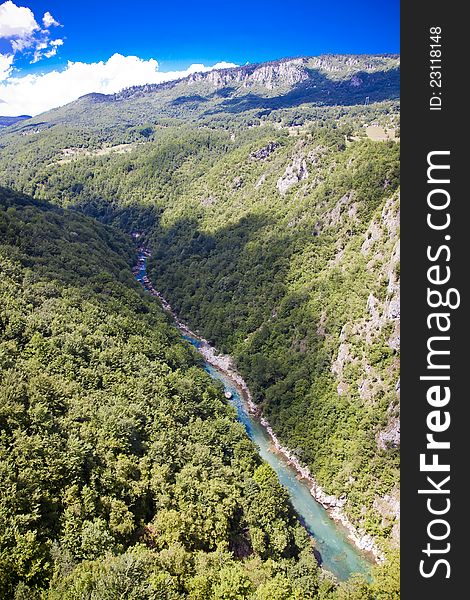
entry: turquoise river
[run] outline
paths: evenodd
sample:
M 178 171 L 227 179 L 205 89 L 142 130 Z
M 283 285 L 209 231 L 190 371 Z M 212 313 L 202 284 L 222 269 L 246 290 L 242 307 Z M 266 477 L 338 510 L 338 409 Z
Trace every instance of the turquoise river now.
M 210 376 L 223 384 L 225 390 L 231 397 L 228 401 L 232 403 L 236 410 L 238 419 L 245 427 L 248 435 L 256 445 L 260 455 L 275 471 L 282 485 L 287 489 L 292 504 L 301 522 L 313 538 L 318 557 L 322 567 L 334 574 L 340 580 L 346 580 L 355 573 L 361 573 L 369 579 L 372 562 L 348 539 L 343 527 L 332 519 L 325 508 L 314 499 L 305 480 L 301 479 L 297 471 L 273 446 L 271 437 L 256 415 L 249 410 L 247 401 L 241 389 L 229 374 L 204 360 L 204 367 Z M 139 254 L 139 261 L 134 271 L 136 279 L 155 295 L 159 295 L 147 278 L 147 261 L 149 253 L 143 250 Z M 202 346 L 203 342 L 185 328 L 181 333 L 185 339 L 198 349 Z M 169 311 L 169 305 L 163 300 L 164 307 Z

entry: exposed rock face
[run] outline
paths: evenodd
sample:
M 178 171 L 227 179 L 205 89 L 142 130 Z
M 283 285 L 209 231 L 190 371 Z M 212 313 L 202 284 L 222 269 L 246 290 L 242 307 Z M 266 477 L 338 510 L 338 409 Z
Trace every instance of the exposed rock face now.
M 378 433 L 377 438 L 377 445 L 379 449 L 386 450 L 390 448 L 397 448 L 400 444 L 400 423 L 398 417 L 392 417 L 386 427 Z
M 290 187 L 291 187 L 302 180 L 306 179 L 309 175 L 305 158 L 301 155 L 297 155 L 293 160 L 292 164 L 287 166 L 285 173 L 278 179 L 277 188 L 281 195 L 285 195 Z
M 361 247 L 361 252 L 365 255 L 367 254 L 375 242 L 379 240 L 382 234 L 382 231 L 379 224 L 374 221 L 369 227 L 367 232 L 366 237 Z
M 344 216 L 346 215 L 354 219 L 357 210 L 357 206 L 351 204 L 352 198 L 352 193 L 347 193 L 340 198 L 334 207 L 334 208 L 324 215 L 324 227 L 329 227 L 336 226 L 342 222 Z
M 396 320 L 400 318 L 400 303 L 398 298 L 395 298 L 389 301 L 387 315 L 390 320 Z
M 311 58 L 309 62 L 309 66 L 328 73 L 351 72 L 357 71 L 359 69 L 366 72 L 372 72 L 377 70 L 378 66 L 383 59 L 383 57 L 375 56 L 377 57 L 370 56 L 365 64 L 361 56 L 347 55 L 343 56 L 337 55 L 325 55 L 317 57 Z M 398 66 L 399 64 L 399 56 L 390 56 L 390 62 Z
M 255 70 L 251 78 L 254 83 L 260 83 L 269 89 L 273 89 L 277 85 L 281 84 L 291 86 L 306 80 L 310 77 L 304 68 L 302 68 L 302 59 L 281 63 L 278 65 L 271 65 L 263 66 Z
M 264 174 L 260 176 L 255 185 L 255 188 L 258 188 L 262 186 L 266 180 L 266 175 Z
M 398 352 L 400 345 L 400 299 L 399 276 L 397 269 L 400 257 L 398 233 L 399 220 L 398 197 L 394 196 L 386 201 L 379 217 L 372 220 L 364 236 L 361 252 L 368 261 L 368 267 L 378 273 L 381 284 L 386 290 L 384 296 L 378 297 L 377 293 L 371 291 L 368 295 L 365 308 L 368 313 L 363 318 L 352 323 L 342 331 L 336 357 L 331 369 L 337 380 L 337 391 L 340 396 L 350 393 L 352 381 L 348 384 L 346 368 L 349 363 L 357 364 L 360 368 L 361 378 L 356 382 L 359 398 L 366 402 L 373 402 L 377 394 L 388 390 L 388 385 L 382 378 L 390 376 L 381 372 L 374 363 L 369 363 L 368 351 L 382 352 L 384 342 L 391 350 Z M 383 430 L 377 433 L 377 444 L 380 449 L 386 450 L 399 446 L 400 431 L 398 414 L 395 410 L 397 405 L 399 389 L 397 389 L 397 401 L 390 404 L 389 423 Z M 351 195 L 345 194 L 326 215 L 324 226 L 337 226 L 345 220 L 355 220 Z M 353 350 L 355 338 L 366 344 L 362 352 L 355 354 Z M 344 254 L 343 248 L 339 248 L 333 264 L 340 264 Z M 395 372 L 397 367 L 396 361 L 389 372 Z M 390 331 L 384 339 L 383 331 Z
M 292 86 L 301 82 L 309 79 L 309 74 L 304 66 L 306 59 L 300 58 L 291 60 L 275 61 L 258 65 L 248 65 L 235 68 L 216 70 L 205 73 L 197 73 L 191 74 L 188 78 L 188 84 L 190 84 L 204 80 L 210 83 L 216 87 L 224 87 L 234 83 L 242 84 L 244 88 L 257 85 L 261 85 L 269 89 L 273 89 L 279 86 Z
M 269 157 L 280 144 L 276 142 L 270 142 L 265 146 L 258 150 L 251 153 L 250 157 L 255 160 L 264 160 Z
M 331 371 L 340 378 L 342 377 L 345 364 L 351 361 L 352 358 L 350 352 L 348 343 L 343 342 L 339 347 L 337 356 L 336 360 L 332 363 Z
M 365 63 L 363 57 L 355 56 L 324 55 L 312 58 L 306 57 L 291 59 L 284 59 L 261 64 L 257 64 L 192 74 L 186 79 L 189 84 L 201 81 L 207 81 L 217 87 L 223 87 L 236 83 L 241 84 L 245 87 L 260 85 L 270 90 L 280 86 L 293 86 L 311 79 L 311 69 L 319 70 L 328 73 L 340 73 L 346 76 L 351 72 L 350 85 L 354 87 L 362 85 L 363 81 L 355 72 L 359 70 L 365 72 L 373 72 L 383 68 L 388 63 L 392 66 L 399 66 L 398 57 L 370 57 Z

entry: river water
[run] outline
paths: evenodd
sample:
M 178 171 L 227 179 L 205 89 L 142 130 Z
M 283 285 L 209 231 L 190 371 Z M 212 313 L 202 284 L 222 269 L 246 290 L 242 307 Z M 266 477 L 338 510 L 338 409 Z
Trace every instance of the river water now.
M 245 426 L 248 435 L 255 444 L 262 459 L 269 463 L 276 473 L 281 484 L 287 489 L 292 504 L 300 520 L 314 540 L 315 547 L 319 555 L 322 566 L 333 574 L 341 581 L 347 580 L 352 574 L 359 573 L 369 578 L 371 563 L 361 551 L 349 541 L 343 528 L 329 516 L 327 510 L 313 498 L 306 481 L 299 478 L 297 471 L 275 449 L 267 430 L 250 410 L 242 391 L 229 375 L 205 360 L 204 367 L 211 377 L 221 382 L 231 397 L 228 401 L 236 408 L 238 420 Z M 136 279 L 156 295 L 147 277 L 147 261 L 148 253 L 140 252 L 138 265 L 134 272 Z M 197 349 L 201 349 L 202 341 L 184 329 L 182 336 Z M 169 305 L 164 301 L 164 307 L 169 310 Z

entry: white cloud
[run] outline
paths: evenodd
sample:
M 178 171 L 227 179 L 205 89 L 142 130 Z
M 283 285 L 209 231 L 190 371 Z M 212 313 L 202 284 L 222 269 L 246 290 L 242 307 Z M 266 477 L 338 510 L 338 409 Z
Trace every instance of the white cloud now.
M 16 6 L 11 0 L 9 0 L 0 5 L 0 37 L 7 38 L 11 38 L 16 36 L 23 38 L 29 36 L 35 31 L 39 29 L 39 26 L 36 21 L 33 13 L 29 8 Z
M 7 78 L 10 74 L 12 70 L 13 55 L 6 55 L 0 54 L 0 82 Z
M 46 40 L 43 42 L 39 42 L 37 43 L 31 63 L 36 63 L 44 57 L 49 58 L 56 55 L 58 50 L 58 47 L 63 45 L 63 39 L 56 39 L 54 40 Z
M 49 58 L 57 53 L 58 47 L 57 40 L 50 40 L 50 29 L 51 27 L 60 25 L 49 12 L 45 13 L 42 20 L 43 24 L 43 29 L 38 25 L 33 13 L 29 8 L 18 6 L 10 0 L 0 5 L 0 39 L 5 39 L 10 46 L 10 52 L 7 54 L 0 54 L 0 60 L 4 61 L 6 56 L 13 55 L 13 57 L 20 52 L 31 57 L 31 63 L 37 62 L 43 58 Z M 2 80 L 2 74 L 0 70 L 0 81 Z M 5 75 L 3 72 L 3 79 Z
M 19 114 L 30 114 L 35 115 L 74 100 L 80 96 L 92 92 L 113 93 L 127 87 L 149 83 L 158 83 L 182 77 L 194 72 L 234 66 L 229 63 L 220 63 L 212 67 L 196 64 L 183 71 L 176 71 L 163 73 L 158 70 L 158 63 L 155 59 L 143 60 L 134 56 L 123 56 L 116 53 L 107 60 L 94 63 L 70 62 L 64 70 L 21 76 L 13 76 L 13 68 L 16 55 L 20 53 L 32 63 L 55 56 L 65 40 L 59 38 L 51 38 L 50 28 L 61 26 L 49 11 L 45 12 L 42 18 L 42 27 L 39 26 L 32 11 L 26 7 L 19 6 L 9 0 L 0 4 L 0 39 L 6 40 L 9 50 L 0 55 L 0 115 L 13 116 Z
M 63 43 L 64 43 L 62 39 L 58 39 L 54 40 L 51 40 L 49 46 L 49 50 L 44 53 L 44 58 L 49 58 L 56 55 L 58 50 L 58 47 L 63 45 Z
M 48 10 L 44 15 L 42 20 L 44 28 L 49 28 L 52 26 L 59 26 L 60 24 L 59 22 L 55 20 L 51 13 Z
M 45 74 L 31 74 L 21 77 L 11 77 L 0 83 L 0 113 L 5 116 L 13 116 L 21 114 L 35 115 L 50 109 L 70 102 L 87 93 L 96 92 L 108 94 L 117 92 L 127 87 L 152 83 L 159 83 L 184 77 L 192 73 L 237 66 L 232 63 L 222 62 L 210 67 L 200 64 L 194 64 L 182 71 L 162 72 L 158 70 L 158 62 L 154 59 L 144 60 L 137 57 L 115 54 L 107 60 L 94 63 L 70 62 L 64 70 L 60 71 L 55 70 Z M 55 49 L 61 42 L 54 39 Z

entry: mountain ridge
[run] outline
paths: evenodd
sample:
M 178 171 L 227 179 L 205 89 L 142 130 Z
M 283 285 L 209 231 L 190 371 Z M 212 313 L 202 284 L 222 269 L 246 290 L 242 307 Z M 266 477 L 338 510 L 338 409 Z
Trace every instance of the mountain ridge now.
M 386 61 L 392 61 L 396 69 L 399 65 L 399 54 L 362 54 L 325 54 L 311 57 L 303 56 L 282 58 L 275 60 L 227 68 L 217 69 L 205 72 L 199 71 L 182 78 L 160 83 L 131 86 L 113 94 L 105 94 L 93 92 L 79 97 L 78 100 L 86 98 L 112 101 L 173 88 L 182 83 L 192 84 L 207 81 L 217 86 L 222 86 L 232 81 L 249 85 L 255 83 L 265 85 L 269 89 L 273 89 L 273 78 L 278 77 L 278 84 L 294 84 L 311 79 L 308 69 L 314 69 L 331 73 L 341 73 L 346 66 L 347 73 L 353 73 L 357 71 L 354 67 L 361 65 L 361 60 L 370 59 L 362 65 L 364 72 L 376 72 L 378 66 L 387 66 Z
M 276 60 L 208 71 L 193 73 L 183 78 L 159 83 L 128 87 L 112 94 L 93 92 L 83 95 L 73 101 L 30 118 L 24 123 L 18 122 L 11 125 L 11 131 L 26 130 L 37 125 L 43 127 L 55 123 L 78 119 L 74 111 L 85 109 L 84 113 L 98 105 L 116 106 L 123 107 L 126 102 L 138 101 L 149 104 L 139 106 L 139 113 L 132 113 L 133 122 L 141 124 L 152 120 L 155 114 L 171 118 L 200 119 L 213 113 L 230 113 L 233 119 L 235 114 L 253 109 L 271 112 L 284 108 L 292 108 L 305 103 L 314 106 L 337 106 L 381 102 L 385 100 L 397 101 L 399 97 L 399 54 L 325 54 L 311 57 L 287 57 Z M 99 120 L 103 118 L 100 112 L 96 116 L 83 114 L 83 120 L 90 124 L 90 117 Z M 115 121 L 122 120 L 123 115 L 115 114 Z

